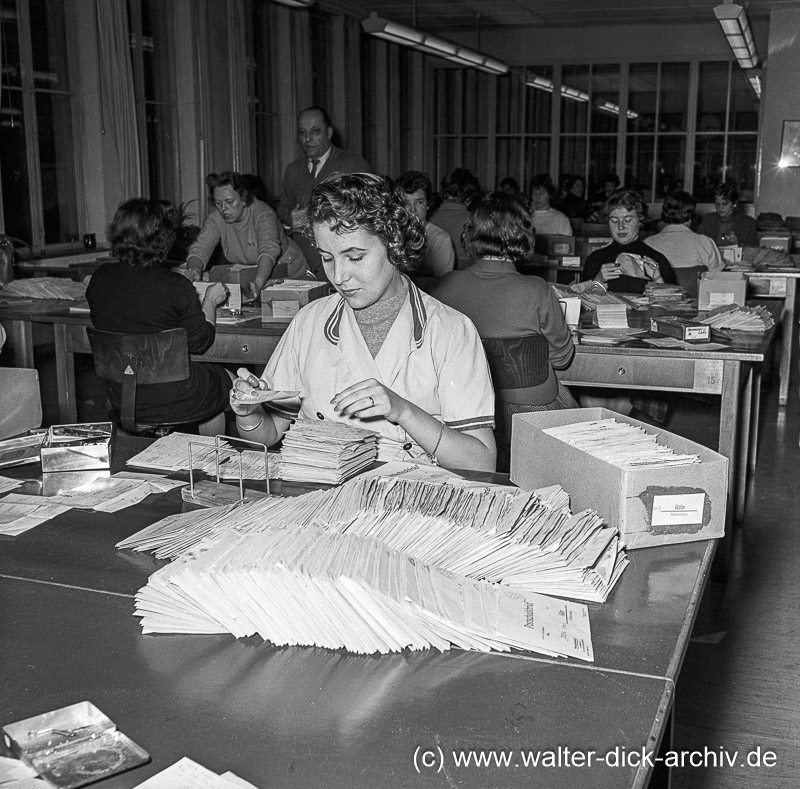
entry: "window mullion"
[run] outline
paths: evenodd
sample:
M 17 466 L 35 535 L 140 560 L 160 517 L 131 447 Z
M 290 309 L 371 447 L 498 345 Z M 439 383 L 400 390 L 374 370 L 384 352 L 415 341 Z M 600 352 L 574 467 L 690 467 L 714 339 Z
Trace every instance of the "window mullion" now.
M 21 78 L 22 96 L 22 106 L 26 145 L 26 164 L 29 176 L 29 195 L 33 246 L 38 249 L 44 249 L 45 237 L 39 144 L 38 126 L 34 77 L 29 8 L 28 0 L 17 0 L 20 55 L 22 70 Z

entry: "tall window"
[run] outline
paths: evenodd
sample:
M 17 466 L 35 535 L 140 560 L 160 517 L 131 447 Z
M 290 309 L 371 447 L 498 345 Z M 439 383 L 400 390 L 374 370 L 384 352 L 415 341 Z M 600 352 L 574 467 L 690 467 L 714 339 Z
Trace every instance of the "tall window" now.
M 755 185 L 755 174 L 757 154 L 758 106 L 742 70 L 731 63 L 702 63 L 700 67 L 696 130 L 695 173 L 695 189 L 699 200 L 710 201 L 713 197 L 713 188 L 716 183 L 727 181 L 735 183 L 742 199 L 752 199 Z
M 686 160 L 688 101 L 690 74 L 689 63 L 656 63 L 652 64 L 631 64 L 629 73 L 625 181 L 637 185 L 646 194 L 661 200 L 671 191 L 685 186 L 684 176 Z
M 73 125 L 73 96 L 70 77 L 65 8 L 65 0 L 0 0 L 0 49 L 3 70 L 0 74 L 0 176 L 2 180 L 2 199 L 0 203 L 0 230 L 37 248 L 78 240 L 81 229 L 78 216 L 79 195 L 76 174 L 76 143 Z
M 129 20 L 131 36 L 131 51 L 136 98 L 137 122 L 142 160 L 142 192 L 154 199 L 176 200 L 177 195 L 177 168 L 178 156 L 176 131 L 171 50 L 172 15 L 171 4 L 165 0 L 129 0 Z
M 489 124 L 495 122 L 489 111 L 493 104 L 489 98 L 492 76 L 472 69 L 451 69 L 443 68 L 436 71 L 434 104 L 437 120 L 438 135 L 436 180 L 440 180 L 455 168 L 466 168 L 474 174 L 484 188 L 493 188 L 494 168 L 489 162 Z

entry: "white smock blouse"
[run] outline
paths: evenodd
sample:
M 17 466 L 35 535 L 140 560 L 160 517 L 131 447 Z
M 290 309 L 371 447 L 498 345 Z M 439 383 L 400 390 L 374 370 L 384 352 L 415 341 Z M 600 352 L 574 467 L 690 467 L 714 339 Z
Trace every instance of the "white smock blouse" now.
M 295 316 L 268 362 L 262 376 L 272 390 L 298 390 L 300 400 L 292 404 L 285 401 L 265 405 L 270 411 L 283 418 L 328 419 L 375 431 L 378 435 L 378 460 L 426 461 L 427 454 L 401 427 L 381 417 L 365 420 L 341 415 L 334 410 L 331 400 L 349 386 L 373 378 L 455 430 L 466 431 L 494 427 L 494 394 L 487 362 L 477 330 L 467 317 L 424 293 L 406 278 L 409 294 L 375 358 L 371 354 L 356 322 L 353 311 L 338 294 L 311 302 Z

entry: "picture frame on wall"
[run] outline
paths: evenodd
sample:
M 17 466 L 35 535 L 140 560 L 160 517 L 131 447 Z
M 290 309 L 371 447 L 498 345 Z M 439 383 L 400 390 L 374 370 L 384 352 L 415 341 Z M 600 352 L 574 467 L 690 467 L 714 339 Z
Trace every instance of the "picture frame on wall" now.
M 783 127 L 781 147 L 781 152 L 779 164 L 780 167 L 800 167 L 800 120 L 783 120 Z

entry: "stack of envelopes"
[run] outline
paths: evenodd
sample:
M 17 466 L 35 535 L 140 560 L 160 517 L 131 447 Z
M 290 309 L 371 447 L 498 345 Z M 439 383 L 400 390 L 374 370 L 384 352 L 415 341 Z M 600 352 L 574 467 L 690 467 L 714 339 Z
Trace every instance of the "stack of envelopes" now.
M 259 636 L 276 645 L 308 645 L 366 654 L 435 648 L 445 651 L 452 646 L 481 651 L 517 649 L 593 661 L 588 609 L 585 605 L 529 593 L 523 595 L 510 588 L 457 576 L 413 559 L 375 539 L 333 533 L 312 526 L 290 531 L 274 528 L 247 534 L 229 532 L 201 554 L 186 556 L 156 572 L 135 598 L 144 633 L 230 633 L 237 637 Z
M 117 547 L 148 551 L 177 561 L 154 574 L 137 597 L 136 614 L 142 617 L 143 632 L 230 632 L 238 636 L 257 633 L 276 644 L 310 644 L 370 652 L 451 644 L 474 649 L 516 648 L 578 656 L 592 653 L 586 606 L 541 597 L 543 593 L 598 602 L 605 601 L 628 562 L 616 530 L 606 526 L 593 510 L 571 514 L 566 492 L 557 485 L 531 492 L 504 486 L 467 487 L 459 485 L 374 476 L 292 498 L 266 499 L 204 512 L 173 515 L 120 542 Z M 521 634 L 518 619 L 523 609 L 538 632 Z M 390 639 L 383 619 L 401 624 Z M 554 646 L 549 637 L 557 633 L 563 640 Z
M 281 453 L 281 475 L 283 480 L 337 484 L 348 479 L 371 464 L 377 458 L 377 435 L 371 431 L 336 422 L 298 419 L 292 425 L 284 437 Z

